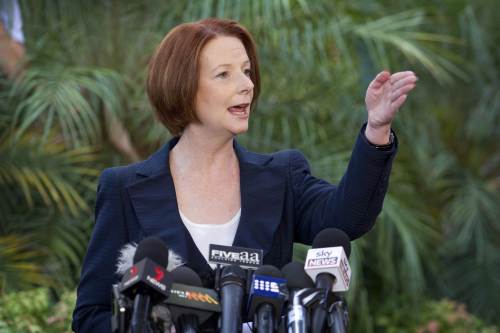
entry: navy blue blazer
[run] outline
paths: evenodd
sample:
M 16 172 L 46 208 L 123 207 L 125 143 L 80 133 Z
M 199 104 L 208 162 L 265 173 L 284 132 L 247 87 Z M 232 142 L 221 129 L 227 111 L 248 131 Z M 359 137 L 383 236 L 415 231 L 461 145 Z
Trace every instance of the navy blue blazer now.
M 233 245 L 264 250 L 264 263 L 280 268 L 292 260 L 293 241 L 311 245 L 316 234 L 324 228 L 333 227 L 342 229 L 354 240 L 371 229 L 380 211 L 387 188 L 392 161 L 396 153 L 397 141 L 389 151 L 378 150 L 366 141 L 363 128 L 356 141 L 347 170 L 338 185 L 332 185 L 311 175 L 309 166 L 303 155 L 298 150 L 286 150 L 271 154 L 259 154 L 245 150 L 234 141 L 234 148 L 239 160 L 241 189 L 241 216 Z M 169 152 L 179 139 L 174 138 L 146 160 L 129 166 L 109 168 L 103 171 L 99 180 L 95 213 L 96 222 L 83 265 L 73 317 L 73 330 L 77 332 L 110 332 L 111 304 L 111 285 L 119 280 L 115 270 L 119 250 L 127 243 L 138 242 L 145 237 L 154 235 L 164 240 L 167 246 L 181 256 L 188 265 L 203 277 L 211 275 L 212 270 L 198 250 L 179 215 L 175 191 L 168 163 Z

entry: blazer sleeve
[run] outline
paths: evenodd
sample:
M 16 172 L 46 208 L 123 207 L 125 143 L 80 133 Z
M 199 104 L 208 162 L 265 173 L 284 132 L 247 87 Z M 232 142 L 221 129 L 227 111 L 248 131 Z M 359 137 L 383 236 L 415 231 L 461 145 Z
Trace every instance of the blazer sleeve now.
M 397 149 L 397 138 L 395 137 L 394 145 L 389 151 L 383 151 L 379 150 L 369 143 L 363 134 L 365 125 L 358 136 L 346 171 L 338 185 L 332 185 L 325 181 L 312 176 L 308 163 L 300 151 L 292 151 L 289 164 L 293 190 L 295 214 L 295 241 L 307 244 L 311 244 L 316 234 L 326 228 L 338 228 L 346 232 L 352 241 L 370 230 L 382 208 L 384 197 L 387 190 L 390 171 Z
M 76 332 L 110 333 L 111 329 L 111 316 L 112 284 L 117 282 L 119 278 L 115 272 L 118 253 L 127 240 L 120 188 L 116 168 L 103 170 L 99 180 L 95 212 L 96 223 L 89 244 L 82 268 L 81 277 L 78 288 L 76 305 L 73 315 L 72 329 Z

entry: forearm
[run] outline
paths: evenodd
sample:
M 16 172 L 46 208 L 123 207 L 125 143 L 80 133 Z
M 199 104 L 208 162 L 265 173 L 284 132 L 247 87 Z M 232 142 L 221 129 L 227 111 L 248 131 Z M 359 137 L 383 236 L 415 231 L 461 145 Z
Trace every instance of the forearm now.
M 360 133 L 357 139 L 347 170 L 338 186 L 334 203 L 335 216 L 347 233 L 353 238 L 357 238 L 370 230 L 382 208 L 384 198 L 387 191 L 390 172 L 397 148 L 397 142 L 394 142 L 393 147 L 388 150 L 383 151 L 379 150 L 369 143 L 375 144 L 367 139 Z

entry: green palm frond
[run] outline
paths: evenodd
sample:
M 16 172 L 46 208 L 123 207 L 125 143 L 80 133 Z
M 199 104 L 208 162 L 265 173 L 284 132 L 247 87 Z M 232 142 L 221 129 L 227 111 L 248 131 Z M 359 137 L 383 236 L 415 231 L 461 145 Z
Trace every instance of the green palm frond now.
M 48 280 L 42 273 L 41 268 L 35 263 L 44 254 L 39 251 L 35 251 L 29 247 L 31 241 L 23 236 L 13 235 L 7 236 L 0 236 L 0 294 L 13 289 L 17 289 L 33 285 L 43 285 L 47 284 Z
M 12 88 L 11 97 L 19 101 L 15 109 L 13 125 L 15 127 L 18 140 L 29 128 L 42 128 L 42 144 L 53 128 L 59 128 L 66 143 L 71 143 L 76 146 L 87 145 L 99 141 L 101 130 L 99 109 L 91 103 L 90 97 L 99 98 L 110 111 L 117 113 L 121 110 L 121 100 L 123 85 L 120 75 L 110 69 L 84 68 L 67 68 L 56 66 L 49 67 L 32 67 L 25 72 Z
M 450 245 L 463 253 L 473 248 L 476 255 L 476 260 L 480 261 L 487 256 L 493 244 L 498 244 L 497 240 L 500 238 L 500 222 L 499 218 L 500 214 L 500 196 L 498 192 L 488 187 L 487 183 L 469 174 L 465 174 L 463 179 L 457 179 L 457 189 L 453 191 L 453 197 L 445 208 L 443 217 L 446 228 L 450 230 Z
M 38 198 L 45 206 L 57 209 L 61 212 L 68 212 L 75 216 L 81 211 L 88 211 L 89 209 L 86 199 L 80 193 L 80 188 L 93 189 L 93 181 L 97 176 L 99 171 L 91 164 L 97 161 L 96 149 L 92 147 L 81 147 L 68 150 L 61 144 L 52 143 L 40 146 L 35 137 L 26 135 L 15 146 L 7 139 L 0 144 L 0 187 L 7 191 L 20 194 L 29 207 L 34 207 L 35 202 Z
M 389 44 L 402 52 L 408 59 L 413 60 L 423 65 L 438 81 L 450 83 L 453 79 L 452 74 L 461 77 L 465 77 L 465 72 L 449 60 L 425 47 L 421 42 L 457 43 L 460 41 L 456 38 L 451 36 L 422 32 L 412 30 L 419 27 L 424 23 L 425 17 L 423 11 L 417 10 L 410 10 L 393 15 L 389 15 L 354 28 L 354 33 L 362 38 L 366 43 L 370 52 L 375 59 L 379 59 L 379 63 L 384 63 L 384 59 L 388 58 L 388 53 L 384 44 Z
M 488 249 L 487 256 L 478 260 L 477 256 L 470 254 L 457 255 L 445 261 L 447 269 L 443 271 L 442 279 L 443 287 L 449 297 L 462 300 L 468 303 L 470 308 L 474 313 L 478 313 L 485 319 L 491 322 L 498 322 L 497 306 L 500 302 L 500 294 L 496 291 L 500 290 L 500 250 L 498 246 L 493 246 Z
M 390 193 L 386 197 L 382 214 L 376 227 L 377 249 L 379 263 L 384 269 L 383 281 L 387 282 L 386 289 L 394 291 L 394 287 L 398 286 L 413 295 L 419 295 L 425 288 L 426 278 L 423 272 L 433 268 L 427 258 L 437 255 L 432 249 L 438 238 L 438 230 L 432 226 L 432 219 L 416 209 L 409 206 L 401 199 Z
M 81 214 L 77 218 L 56 212 L 51 214 L 47 213 L 46 208 L 38 206 L 29 210 L 24 206 L 18 206 L 14 212 L 7 216 L 8 224 L 2 226 L 1 232 L 6 235 L 22 235 L 30 241 L 25 243 L 26 250 L 35 251 L 41 255 L 30 258 L 30 262 L 40 268 L 40 272 L 52 286 L 64 286 L 70 288 L 78 281 L 81 265 L 81 261 L 85 253 L 89 239 L 92 226 L 91 219 L 91 214 Z
M 335 183 L 344 172 L 359 127 L 366 119 L 363 97 L 367 84 L 377 72 L 384 68 L 394 71 L 408 68 L 417 71 L 421 81 L 393 123 L 401 145 L 391 175 L 391 184 L 383 211 L 373 231 L 354 243 L 350 262 L 353 270 L 352 290 L 348 293 L 354 332 L 374 332 L 383 306 L 389 311 L 407 313 L 398 307 L 395 294 L 419 294 L 433 298 L 448 296 L 467 302 L 470 310 L 480 312 L 493 321 L 497 319 L 491 314 L 500 300 L 491 291 L 498 289 L 499 197 L 499 82 L 498 57 L 499 29 L 494 0 L 428 2 L 267 0 L 147 1 L 21 1 L 29 67 L 17 84 L 0 81 L 0 234 L 29 235 L 31 246 L 48 254 L 45 261 L 33 257 L 26 261 L 36 265 L 43 262 L 44 274 L 62 277 L 54 284 L 72 286 L 77 280 L 79 266 L 91 228 L 90 208 L 95 197 L 96 161 L 122 165 L 124 158 L 106 145 L 105 126 L 108 112 L 121 121 L 141 155 L 146 156 L 171 136 L 155 119 L 144 89 L 147 62 L 158 42 L 176 24 L 212 16 L 233 18 L 242 22 L 255 36 L 261 62 L 263 88 L 257 111 L 251 116 L 250 131 L 237 139 L 250 149 L 267 152 L 290 147 L 301 149 L 309 159 L 314 174 Z M 303 256 L 307 247 L 296 245 L 295 257 Z M 86 148 L 89 144 L 103 147 L 98 151 Z M 79 148 L 69 150 L 59 146 Z

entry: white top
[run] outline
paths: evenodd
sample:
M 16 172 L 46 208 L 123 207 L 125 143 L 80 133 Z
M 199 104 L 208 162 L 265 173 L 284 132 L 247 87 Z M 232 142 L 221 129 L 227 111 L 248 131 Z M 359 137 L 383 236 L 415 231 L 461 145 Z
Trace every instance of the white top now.
M 179 209 L 179 214 L 184 224 L 188 230 L 197 247 L 207 262 L 209 257 L 209 245 L 214 244 L 219 245 L 232 246 L 239 223 L 241 215 L 241 207 L 231 220 L 223 224 L 202 224 L 191 222 Z M 209 264 L 213 269 L 216 268 L 216 264 Z

